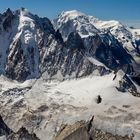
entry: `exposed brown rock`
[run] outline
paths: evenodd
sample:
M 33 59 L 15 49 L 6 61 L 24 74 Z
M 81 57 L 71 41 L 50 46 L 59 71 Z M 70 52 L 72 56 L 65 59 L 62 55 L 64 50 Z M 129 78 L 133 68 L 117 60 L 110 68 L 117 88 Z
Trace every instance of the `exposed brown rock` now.
M 63 125 L 59 132 L 58 131 L 58 135 L 57 135 L 55 140 L 133 140 L 133 136 L 131 137 L 126 136 L 128 135 L 124 136 L 114 135 L 110 133 L 101 131 L 101 130 L 94 128 L 94 126 L 92 126 L 93 121 L 94 117 L 92 117 L 92 119 L 88 122 L 81 121 L 79 122 L 74 123 L 76 124 L 70 125 Z
M 80 121 L 82 122 L 76 122 L 75 124 L 71 125 L 67 125 L 61 130 L 60 131 L 56 138 L 56 140 L 89 140 L 89 135 L 87 129 L 87 128 L 84 122 Z

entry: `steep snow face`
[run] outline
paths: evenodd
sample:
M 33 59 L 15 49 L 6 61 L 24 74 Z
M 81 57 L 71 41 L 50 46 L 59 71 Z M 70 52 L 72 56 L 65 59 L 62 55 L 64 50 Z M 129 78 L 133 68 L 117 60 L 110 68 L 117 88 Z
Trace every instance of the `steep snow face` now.
M 100 32 L 94 25 L 90 23 L 89 18 L 84 14 L 75 10 L 72 11 L 62 12 L 58 17 L 57 19 L 53 20 L 53 24 L 55 25 L 56 30 L 59 29 L 61 34 L 62 34 L 64 40 L 66 40 L 68 36 L 70 33 L 75 31 L 79 33 L 81 36 L 82 37 L 90 36 L 91 35 L 95 35 L 95 34 Z
M 35 21 L 32 19 L 34 19 L 32 14 L 30 14 L 25 8 L 24 10 L 20 10 L 19 21 L 18 31 L 14 39 L 16 39 L 12 42 L 15 43 L 17 41 L 19 41 L 20 42 L 18 47 L 21 47 L 18 49 L 21 49 L 21 54 L 23 50 L 23 58 L 24 56 L 27 58 L 25 58 L 28 64 L 28 67 L 30 74 L 31 77 L 38 77 L 39 75 L 39 55 L 38 44 L 39 40 L 41 40 L 40 36 L 38 36 L 38 30 L 40 29 L 37 29 Z M 11 45 L 14 45 L 10 47 L 12 47 L 15 45 L 13 44 Z M 8 55 L 11 56 L 11 54 Z
M 2 16 L 1 14 L 1 19 L 0 28 L 1 26 L 0 41 L 1 50 L 0 55 L 0 65 L 1 65 L 0 69 L 2 74 L 6 74 L 8 77 L 13 78 L 20 79 L 20 75 L 22 74 L 24 80 L 29 74 L 33 77 L 37 77 L 39 74 L 38 68 L 39 58 L 39 52 L 37 46 L 39 39 L 40 39 L 38 35 L 38 30 L 35 25 L 35 21 L 33 19 L 33 15 L 30 14 L 26 9 L 22 9 L 15 12 L 12 12 L 9 8 Z
M 44 38 L 47 42 L 48 41 L 48 37 L 52 34 L 54 34 L 54 30 L 52 25 L 50 21 L 46 18 L 39 18 L 39 17 L 32 14 L 26 9 L 23 8 L 14 12 L 13 12 L 9 9 L 2 15 L 1 16 L 1 32 L 0 36 L 1 50 L 1 55 L 0 59 L 1 59 L 0 63 L 1 67 L 1 73 L 12 79 L 23 81 L 30 78 L 38 78 L 40 74 L 39 66 L 40 64 L 40 55 L 42 51 L 41 48 L 42 42 L 44 42 Z M 55 41 L 55 36 L 54 39 Z

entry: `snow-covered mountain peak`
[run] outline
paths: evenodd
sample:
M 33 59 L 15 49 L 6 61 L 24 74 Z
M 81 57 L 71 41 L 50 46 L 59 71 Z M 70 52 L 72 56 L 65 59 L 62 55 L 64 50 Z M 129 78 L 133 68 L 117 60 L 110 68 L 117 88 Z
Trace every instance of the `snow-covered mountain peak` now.
M 63 11 L 60 15 L 60 17 L 66 18 L 65 17 L 72 19 L 74 19 L 81 16 L 87 16 L 85 14 L 79 11 L 75 10 L 70 10 L 72 11 L 65 11 L 67 12 Z
M 100 33 L 105 31 L 109 31 L 117 38 L 125 36 L 127 36 L 127 38 L 131 36 L 131 34 L 127 29 L 127 27 L 126 27 L 118 21 L 114 20 L 104 21 L 97 18 L 93 16 L 87 15 L 83 13 L 76 10 L 74 10 L 70 11 L 62 12 L 58 17 L 58 18 L 53 21 L 53 22 L 55 29 L 59 29 L 64 39 L 67 39 L 67 35 L 71 34 L 70 33 L 70 32 L 77 31 L 83 39 L 83 37 L 93 36 L 97 33 Z
M 82 38 L 89 36 L 95 35 L 95 34 L 100 32 L 94 25 L 90 23 L 90 17 L 85 14 L 76 10 L 72 10 L 72 11 L 63 12 L 59 15 L 57 19 L 53 20 L 53 23 L 56 30 L 59 29 L 61 34 L 62 34 L 63 39 L 65 40 L 69 37 L 68 36 L 71 32 L 75 32 L 75 31 L 79 33 Z
M 70 11 L 65 11 L 65 12 L 63 11 L 58 17 L 58 22 L 62 21 L 64 22 L 68 22 L 68 20 L 78 20 L 79 22 L 88 24 L 88 23 L 92 24 L 97 28 L 101 29 L 102 28 L 111 28 L 126 27 L 122 24 L 120 24 L 122 23 L 116 20 L 109 20 L 107 21 L 101 20 L 95 17 L 96 16 L 86 15 L 86 14 L 76 10 L 72 10 Z
M 31 16 L 31 14 L 26 10 L 23 11 L 22 9 L 20 12 L 19 18 L 20 16 L 20 24 L 21 28 L 28 26 L 31 26 L 29 27 L 34 28 L 35 25 L 33 24 L 34 20 L 33 22 L 33 16 Z
M 123 45 L 123 46 L 126 50 L 132 52 L 134 56 L 136 54 L 134 53 L 139 53 L 139 49 L 137 44 L 139 44 L 140 43 L 136 43 L 136 37 L 138 41 L 139 39 L 138 31 L 137 33 L 134 33 L 134 31 L 130 30 L 130 28 L 120 22 L 116 20 L 111 20 L 107 21 L 101 20 L 93 16 L 91 16 L 87 15 L 75 10 L 71 11 L 65 12 L 62 12 L 58 17 L 58 18 L 53 21 L 53 22 L 55 29 L 59 29 L 60 33 L 61 33 L 64 40 L 67 40 L 68 36 L 71 32 L 78 32 L 81 37 L 84 38 L 91 36 L 95 36 L 97 34 L 103 33 L 107 33 L 109 32 L 117 39 L 119 43 Z M 136 48 L 138 49 L 135 49 Z

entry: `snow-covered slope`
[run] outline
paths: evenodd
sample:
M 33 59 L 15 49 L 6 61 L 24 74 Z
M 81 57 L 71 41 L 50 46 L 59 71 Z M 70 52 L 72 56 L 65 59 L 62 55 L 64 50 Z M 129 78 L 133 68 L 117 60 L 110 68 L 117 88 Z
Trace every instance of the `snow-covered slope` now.
M 112 73 L 108 75 L 102 76 L 91 76 L 75 80 L 67 80 L 63 82 L 54 81 L 46 82 L 42 78 L 36 81 L 27 81 L 23 83 L 12 82 L 5 80 L 4 84 L 2 78 L 0 82 L 2 91 L 1 93 L 0 104 L 1 108 L 0 113 L 3 117 L 8 126 L 14 131 L 18 131 L 21 127 L 25 127 L 29 132 L 35 133 L 40 140 L 54 140 L 57 134 L 63 125 L 68 124 L 72 124 L 78 121 L 83 120 L 88 121 L 94 114 L 94 127 L 105 131 L 110 132 L 115 135 L 134 135 L 135 140 L 139 140 L 139 118 L 140 114 L 139 113 L 140 99 L 131 95 L 129 92 L 122 93 L 116 89 L 120 86 L 120 82 L 126 73 L 119 71 L 115 80 L 113 80 L 115 75 Z M 99 94 L 102 99 L 101 103 L 97 105 L 97 98 Z M 11 85 L 9 88 L 5 85 Z M 32 85 L 31 89 L 28 87 Z M 138 87 L 138 91 L 140 90 Z
M 75 31 L 79 33 L 81 37 L 85 37 L 88 36 L 93 35 L 100 32 L 94 25 L 90 23 L 89 19 L 85 14 L 75 10 L 72 11 L 62 12 L 57 19 L 53 20 L 53 24 L 55 25 L 56 30 L 59 29 L 65 41 L 68 37 L 68 36 L 71 32 L 75 32 Z

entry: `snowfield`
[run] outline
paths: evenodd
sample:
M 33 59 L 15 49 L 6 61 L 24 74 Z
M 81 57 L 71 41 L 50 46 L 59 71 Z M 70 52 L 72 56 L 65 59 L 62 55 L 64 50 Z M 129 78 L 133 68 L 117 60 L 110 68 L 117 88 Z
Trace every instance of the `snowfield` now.
M 46 82 L 41 78 L 37 80 L 30 80 L 23 83 L 11 82 L 5 79 L 3 83 L 3 77 L 0 82 L 1 86 L 1 90 L 3 91 L 17 87 L 20 88 L 18 89 L 33 86 L 30 90 L 25 92 L 25 94 L 14 95 L 8 96 L 1 95 L 0 105 L 5 107 L 5 111 L 0 113 L 4 116 L 7 112 L 11 114 L 14 108 L 15 114 L 10 116 L 5 119 L 7 123 L 15 131 L 22 126 L 26 127 L 30 131 L 36 133 L 38 137 L 42 140 L 53 140 L 56 134 L 59 130 L 62 124 L 71 124 L 79 120 L 89 120 L 94 114 L 95 118 L 94 123 L 95 127 L 105 131 L 110 132 L 114 134 L 124 135 L 128 134 L 130 136 L 134 134 L 134 140 L 139 140 L 140 134 L 139 135 L 140 125 L 140 98 L 132 96 L 130 93 L 124 93 L 120 92 L 115 88 L 118 86 L 119 80 L 121 80 L 124 75 L 123 71 L 119 71 L 115 80 L 113 80 L 114 74 L 112 73 L 108 75 L 102 76 L 98 76 L 92 75 L 88 77 L 79 79 L 71 80 L 67 80 L 63 82 L 55 81 Z M 101 103 L 97 105 L 96 100 L 98 95 L 100 95 L 102 99 Z M 34 118 L 31 122 L 30 118 L 33 114 Z M 18 104 L 23 100 L 23 105 Z M 13 101 L 9 103 L 9 97 Z M 16 108 L 16 102 L 20 107 Z

